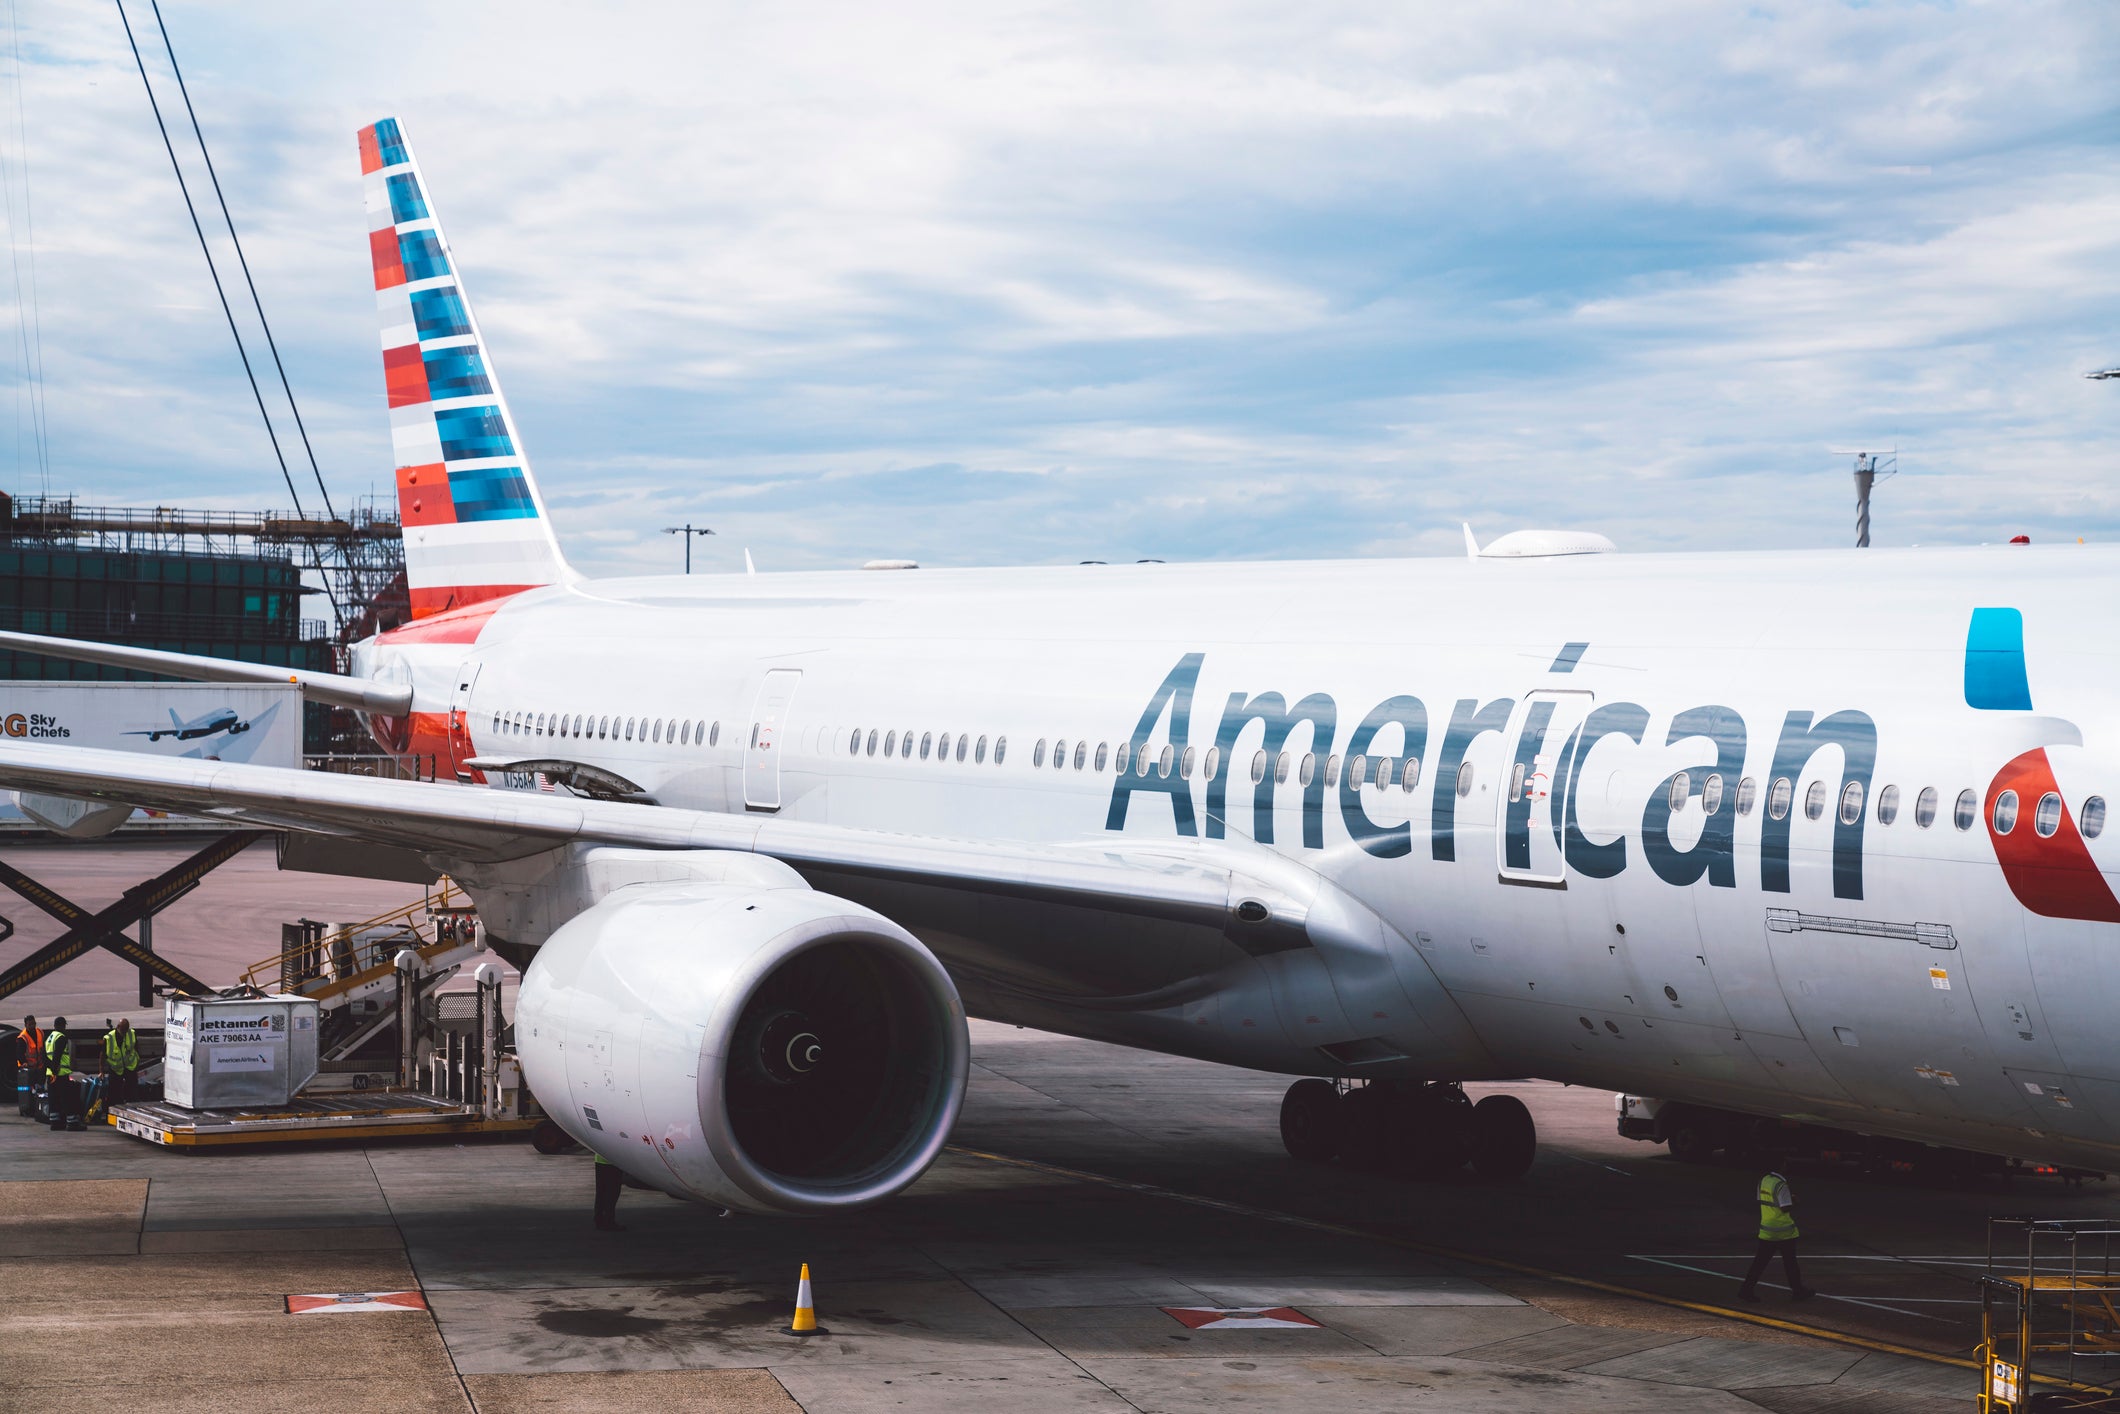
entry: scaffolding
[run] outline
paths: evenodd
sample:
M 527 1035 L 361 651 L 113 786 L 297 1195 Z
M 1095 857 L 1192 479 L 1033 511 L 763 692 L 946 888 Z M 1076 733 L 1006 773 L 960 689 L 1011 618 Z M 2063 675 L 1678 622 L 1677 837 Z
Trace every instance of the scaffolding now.
M 340 646 L 402 622 L 410 616 L 403 569 L 402 529 L 395 511 L 371 497 L 362 499 L 343 517 L 319 518 L 268 511 L 190 510 L 170 507 L 128 508 L 84 505 L 69 497 L 0 495 L 0 543 L 98 549 L 117 554 L 196 554 L 287 560 L 317 574 L 334 611 L 333 635 Z

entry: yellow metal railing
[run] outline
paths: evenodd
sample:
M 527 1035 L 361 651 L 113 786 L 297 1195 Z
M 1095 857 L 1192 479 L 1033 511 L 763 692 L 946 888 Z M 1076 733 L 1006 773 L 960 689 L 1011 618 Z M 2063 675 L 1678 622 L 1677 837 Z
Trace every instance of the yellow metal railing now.
M 325 935 L 321 941 L 306 941 L 253 964 L 240 975 L 242 984 L 253 987 L 280 986 L 289 975 L 289 963 L 300 963 L 312 952 L 319 954 L 319 968 L 309 976 L 321 975 L 322 964 L 343 947 L 350 949 L 359 947 L 358 938 L 363 933 L 400 926 L 413 934 L 416 942 L 423 946 L 428 940 L 422 937 L 414 916 L 424 914 L 431 919 L 438 913 L 459 911 L 469 907 L 467 896 L 446 876 L 440 880 L 440 888 L 419 900 L 364 921 L 348 924 Z M 333 942 L 334 934 L 346 940 L 341 945 Z

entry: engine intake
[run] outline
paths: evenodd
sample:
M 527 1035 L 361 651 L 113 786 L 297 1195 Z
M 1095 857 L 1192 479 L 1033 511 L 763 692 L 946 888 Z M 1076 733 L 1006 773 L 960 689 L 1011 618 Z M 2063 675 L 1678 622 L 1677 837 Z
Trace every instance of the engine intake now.
M 672 883 L 624 888 L 565 924 L 540 948 L 524 979 L 517 1012 L 517 1044 L 526 1080 L 556 1123 L 642 1181 L 681 1196 L 755 1212 L 805 1213 L 848 1209 L 887 1198 L 913 1182 L 940 1153 L 966 1091 L 969 1047 L 962 1003 L 941 964 L 903 928 L 867 908 L 801 887 L 771 888 L 722 883 Z

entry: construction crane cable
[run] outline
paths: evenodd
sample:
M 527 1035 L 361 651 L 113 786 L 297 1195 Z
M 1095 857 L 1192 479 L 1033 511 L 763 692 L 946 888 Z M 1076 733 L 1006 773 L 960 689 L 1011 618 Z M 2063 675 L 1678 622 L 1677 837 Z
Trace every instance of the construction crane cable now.
M 173 166 L 186 207 L 209 268 L 209 272 L 278 463 L 298 516 L 306 517 L 260 390 L 194 205 L 130 25 L 122 0 L 114 0 L 164 144 Z
M 266 316 L 245 257 L 194 109 L 165 24 L 159 10 L 158 0 L 151 0 L 151 6 L 211 183 L 277 372 L 329 517 L 336 520 L 336 513 L 316 459 Z

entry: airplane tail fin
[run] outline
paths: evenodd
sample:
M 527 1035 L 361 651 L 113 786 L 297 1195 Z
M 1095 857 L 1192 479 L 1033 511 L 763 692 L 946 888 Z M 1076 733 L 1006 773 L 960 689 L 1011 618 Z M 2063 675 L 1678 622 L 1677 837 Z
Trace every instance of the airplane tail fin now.
M 569 576 L 513 421 L 414 157 L 395 119 L 384 119 L 358 133 L 369 223 L 408 584 L 414 618 L 566 580 Z
M 180 729 L 185 725 L 175 708 L 169 708 L 169 715 L 172 725 Z

